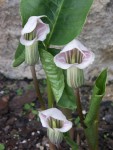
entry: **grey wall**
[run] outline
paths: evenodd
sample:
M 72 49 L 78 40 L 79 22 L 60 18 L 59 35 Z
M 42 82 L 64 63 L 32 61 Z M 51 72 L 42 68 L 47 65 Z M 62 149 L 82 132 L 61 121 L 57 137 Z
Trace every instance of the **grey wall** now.
M 86 77 L 88 80 L 95 76 L 97 76 L 98 72 L 103 69 L 101 68 L 109 67 L 109 80 L 113 79 L 113 0 L 95 0 L 87 20 L 82 32 L 80 36 L 78 37 L 83 44 L 89 48 L 95 53 L 96 57 L 95 62 L 89 68 L 85 69 L 85 72 L 89 75 Z M 19 13 L 19 0 L 1 0 L 0 7 L 0 59 L 0 72 L 4 74 L 6 76 L 12 78 L 16 78 L 18 79 L 26 77 L 31 78 L 31 76 L 29 68 L 24 64 L 23 64 L 17 68 L 13 68 L 12 66 L 12 62 L 15 50 L 18 44 L 21 28 L 21 23 Z M 44 76 L 44 72 L 40 64 L 37 67 L 38 74 L 38 78 L 43 78 Z

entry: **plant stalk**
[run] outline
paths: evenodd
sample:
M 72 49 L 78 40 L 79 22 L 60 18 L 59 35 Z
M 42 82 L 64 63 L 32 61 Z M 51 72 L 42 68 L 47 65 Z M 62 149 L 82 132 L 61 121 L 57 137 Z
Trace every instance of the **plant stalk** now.
M 84 130 L 85 132 L 85 134 L 87 141 L 89 149 L 90 150 L 98 150 L 99 149 L 98 144 L 98 123 L 96 120 L 96 122 Z
M 57 147 L 49 141 L 49 144 L 50 150 L 57 150 Z
M 35 88 L 37 97 L 38 97 L 41 107 L 42 110 L 46 109 L 45 108 L 45 103 L 43 99 L 39 88 L 38 81 L 36 75 L 35 65 L 31 66 L 30 67 L 32 75 Z
M 52 108 L 54 104 L 52 103 L 54 103 L 53 96 L 53 92 L 52 91 L 50 82 L 48 78 L 47 79 L 47 87 L 48 99 L 48 107 L 51 108 Z
M 72 114 L 71 110 L 66 108 L 62 108 L 62 111 L 65 115 L 67 119 L 71 119 L 72 118 Z M 70 136 L 73 141 L 74 138 L 74 128 L 72 127 L 69 132 Z
M 75 94 L 77 98 L 76 101 L 77 105 L 77 109 L 80 120 L 80 122 L 83 128 L 86 128 L 86 126 L 84 122 L 84 116 L 82 112 L 82 107 L 81 103 L 80 98 L 79 88 L 76 88 L 75 90 Z

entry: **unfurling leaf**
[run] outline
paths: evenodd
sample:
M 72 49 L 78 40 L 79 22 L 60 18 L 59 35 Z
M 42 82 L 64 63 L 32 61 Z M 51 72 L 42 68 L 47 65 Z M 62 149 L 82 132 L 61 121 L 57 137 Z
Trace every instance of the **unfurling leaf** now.
M 107 69 L 106 69 L 104 70 L 103 70 L 97 79 L 94 86 L 93 93 L 91 99 L 89 110 L 85 120 L 86 125 L 92 124 L 97 118 L 99 112 L 100 104 L 105 93 L 106 84 L 107 74 Z

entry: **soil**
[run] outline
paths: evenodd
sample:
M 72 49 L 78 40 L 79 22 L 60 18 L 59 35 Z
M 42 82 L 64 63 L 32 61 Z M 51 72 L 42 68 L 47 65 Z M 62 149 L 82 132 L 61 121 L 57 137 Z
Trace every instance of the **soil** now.
M 1 74 L 0 75 L 0 143 L 4 145 L 5 146 L 5 150 L 49 150 L 48 138 L 46 136 L 46 129 L 42 128 L 42 127 L 39 121 L 38 115 L 38 111 L 37 111 L 40 107 L 40 106 L 37 99 L 35 94 L 32 80 L 25 79 L 23 80 L 14 80 L 8 79 Z M 100 150 L 113 150 L 113 104 L 112 100 L 113 98 L 112 96 L 113 82 L 109 82 L 107 85 L 107 93 L 105 97 L 103 102 L 101 104 L 100 113 L 99 134 L 99 146 Z M 82 94 L 81 96 L 84 113 L 87 113 L 88 107 L 88 99 L 90 98 L 92 90 L 92 85 L 86 85 L 80 89 Z M 76 135 L 75 140 L 79 143 L 80 147 L 80 150 L 88 150 L 87 142 L 86 141 L 83 132 L 81 128 L 78 128 L 78 129 L 75 134 Z M 46 81 L 44 80 L 39 80 L 39 82 L 43 96 L 43 98 L 47 101 L 46 85 Z M 62 149 L 63 150 L 70 150 L 70 147 L 63 141 L 61 145 Z

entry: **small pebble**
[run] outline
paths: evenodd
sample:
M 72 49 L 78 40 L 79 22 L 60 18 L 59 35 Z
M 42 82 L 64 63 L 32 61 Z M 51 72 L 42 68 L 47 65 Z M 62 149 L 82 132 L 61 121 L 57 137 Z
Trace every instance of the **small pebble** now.
M 10 129 L 10 126 L 8 124 L 4 129 L 5 133 L 6 132 Z
M 49 147 L 49 144 L 46 144 L 46 147 Z
M 102 120 L 105 120 L 105 117 L 103 117 Z
M 107 97 L 110 97 L 111 95 L 112 94 L 107 94 Z
M 38 134 L 40 134 L 40 131 L 37 131 Z
M 18 147 L 15 147 L 15 149 L 18 149 Z
M 35 132 L 32 132 L 31 135 L 34 136 L 35 134 Z
M 21 132 L 23 130 L 19 128 L 19 132 Z
M 36 148 L 40 148 L 40 143 L 37 143 L 36 146 Z
M 44 150 L 44 147 L 42 146 L 40 146 L 40 150 Z
M 20 143 L 24 143 L 23 144 L 28 142 L 25 140 L 24 140 Z
M 105 119 L 107 123 L 112 123 L 113 117 L 111 114 L 107 114 L 106 116 L 105 114 Z
M 3 95 L 4 93 L 4 91 L 0 91 L 0 94 Z
M 44 136 L 42 140 L 42 144 L 43 146 L 47 144 L 48 142 L 48 138 Z
M 86 110 L 84 110 L 81 112 L 85 115 L 87 113 Z
M 7 139 L 6 142 L 7 143 L 8 143 Z

